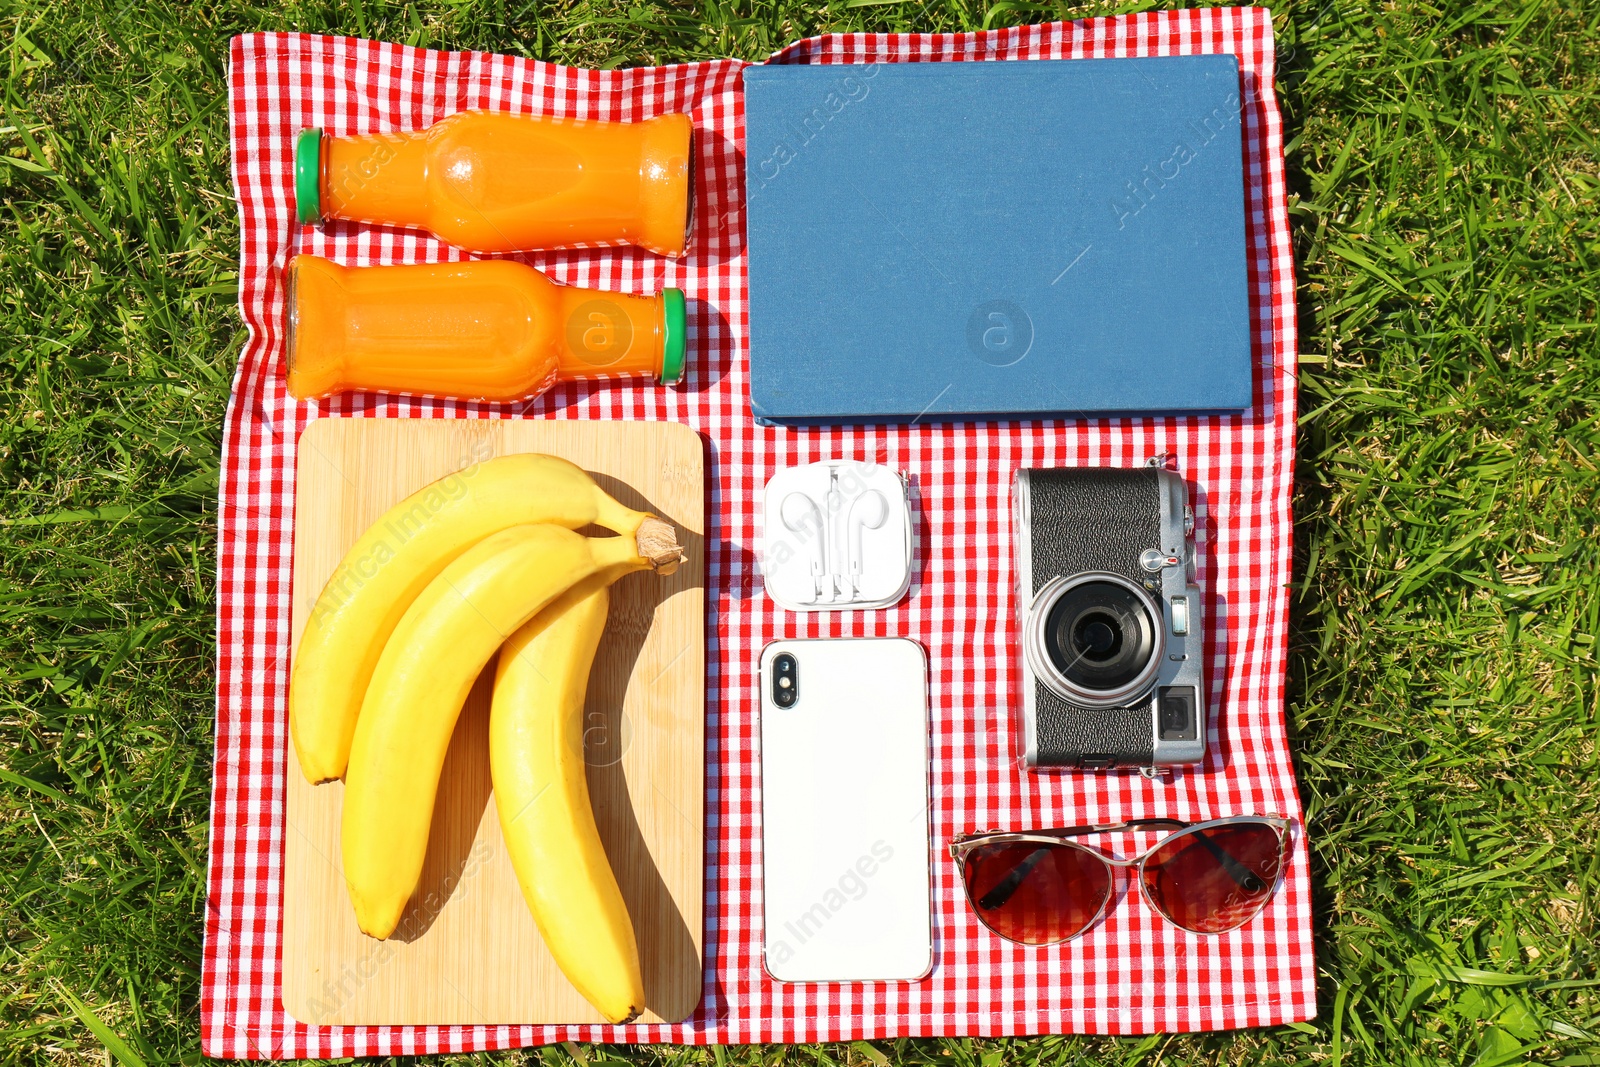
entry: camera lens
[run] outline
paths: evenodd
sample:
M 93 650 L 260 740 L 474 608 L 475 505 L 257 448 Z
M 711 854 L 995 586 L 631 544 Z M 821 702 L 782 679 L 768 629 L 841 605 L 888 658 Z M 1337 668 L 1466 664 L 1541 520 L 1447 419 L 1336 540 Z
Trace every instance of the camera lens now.
M 798 687 L 797 666 L 795 657 L 788 653 L 782 653 L 774 657 L 772 664 L 772 700 L 777 707 L 786 709 L 794 706 L 798 699 Z
M 1131 684 L 1146 670 L 1157 650 L 1154 620 L 1140 597 L 1132 590 L 1116 582 L 1096 580 L 1072 585 L 1050 606 L 1043 630 L 1044 647 L 1052 665 L 1070 683 L 1085 690 L 1098 692 L 1115 691 Z
M 1086 613 L 1078 622 L 1072 637 L 1073 648 L 1082 656 L 1097 662 L 1103 662 L 1114 658 L 1121 647 L 1123 635 L 1119 620 L 1112 616 L 1100 613 Z

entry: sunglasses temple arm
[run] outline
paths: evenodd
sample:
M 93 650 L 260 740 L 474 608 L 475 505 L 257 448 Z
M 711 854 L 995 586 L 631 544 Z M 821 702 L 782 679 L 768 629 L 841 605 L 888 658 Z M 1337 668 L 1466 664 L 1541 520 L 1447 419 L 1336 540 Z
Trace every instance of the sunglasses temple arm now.
M 986 910 L 992 910 L 1005 904 L 1038 862 L 1050 850 L 1046 848 L 1037 848 L 1018 864 L 977 901 L 978 905 Z
M 1257 891 L 1263 886 L 1260 878 L 1209 838 L 1203 830 L 1191 834 L 1207 849 L 1239 887 L 1251 891 Z

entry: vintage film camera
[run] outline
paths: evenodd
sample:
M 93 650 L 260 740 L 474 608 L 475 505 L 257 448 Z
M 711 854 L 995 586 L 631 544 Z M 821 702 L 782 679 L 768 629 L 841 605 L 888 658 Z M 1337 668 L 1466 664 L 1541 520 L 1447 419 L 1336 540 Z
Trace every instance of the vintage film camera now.
M 1157 767 L 1199 762 L 1205 755 L 1206 732 L 1200 594 L 1194 583 L 1193 515 L 1181 476 L 1153 464 L 1142 468 L 1019 469 L 1013 485 L 1013 516 L 1022 671 L 1021 746 L 1027 766 L 1094 769 L 1136 765 L 1152 774 Z

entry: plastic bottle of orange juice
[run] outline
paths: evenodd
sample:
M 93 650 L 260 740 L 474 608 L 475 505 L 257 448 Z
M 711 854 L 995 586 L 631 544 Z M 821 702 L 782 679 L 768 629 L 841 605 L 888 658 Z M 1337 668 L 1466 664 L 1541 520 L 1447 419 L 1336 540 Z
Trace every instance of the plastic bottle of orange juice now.
M 686 247 L 691 195 L 691 118 L 676 113 L 634 123 L 592 122 L 471 110 L 454 114 L 421 131 L 346 137 L 327 136 L 317 129 L 302 130 L 295 144 L 296 215 L 303 224 L 331 218 L 422 228 L 463 249 L 485 253 L 631 243 L 667 256 L 681 255 Z
M 287 388 L 292 396 L 305 400 L 349 390 L 371 390 L 502 401 L 534 396 L 559 381 L 652 377 L 667 385 L 681 378 L 685 359 L 685 305 L 683 291 L 669 287 L 653 298 L 556 285 L 532 267 L 506 259 L 402 266 L 344 267 L 318 256 L 298 255 L 288 272 Z

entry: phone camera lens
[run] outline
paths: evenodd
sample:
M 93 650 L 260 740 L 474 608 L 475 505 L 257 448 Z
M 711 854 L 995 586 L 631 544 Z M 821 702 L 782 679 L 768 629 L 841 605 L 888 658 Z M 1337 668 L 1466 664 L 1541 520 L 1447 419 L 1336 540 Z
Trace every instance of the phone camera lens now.
M 775 657 L 772 664 L 772 700 L 777 707 L 785 709 L 793 707 L 798 699 L 798 689 L 797 666 L 794 656 L 788 653 L 782 653 Z

